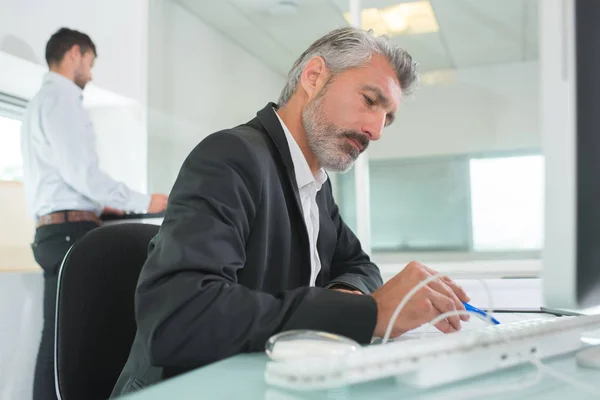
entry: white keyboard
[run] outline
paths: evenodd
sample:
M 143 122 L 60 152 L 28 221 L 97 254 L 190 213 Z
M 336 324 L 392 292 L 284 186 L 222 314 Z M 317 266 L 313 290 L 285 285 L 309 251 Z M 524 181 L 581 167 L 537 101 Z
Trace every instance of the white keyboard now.
M 583 332 L 600 327 L 600 315 L 591 316 L 548 318 L 522 321 L 420 339 L 391 342 L 383 345 L 371 345 L 341 356 L 331 357 L 317 357 L 267 362 L 265 377 L 268 384 L 295 390 L 321 390 L 396 376 L 404 384 L 421 387 L 431 387 L 487 373 L 525 363 L 533 358 L 542 359 L 575 351 L 582 346 L 581 336 Z

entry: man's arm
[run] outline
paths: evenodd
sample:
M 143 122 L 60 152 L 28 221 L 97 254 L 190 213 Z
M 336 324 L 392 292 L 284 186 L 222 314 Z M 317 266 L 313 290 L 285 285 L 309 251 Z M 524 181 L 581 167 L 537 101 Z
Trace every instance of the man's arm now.
M 375 264 L 370 261 L 369 257 L 362 249 L 360 242 L 349 227 L 344 222 L 339 213 L 339 209 L 332 196 L 330 196 L 330 203 L 331 217 L 337 229 L 338 238 L 331 266 L 331 280 L 325 287 L 335 289 L 357 290 L 365 294 L 369 294 L 379 288 L 383 283 L 379 270 Z M 330 193 L 332 184 L 328 181 Z
M 158 366 L 174 368 L 194 368 L 241 352 L 262 351 L 268 338 L 279 331 L 293 329 L 309 329 L 322 330 L 350 337 L 362 343 L 368 343 L 376 323 L 376 304 L 371 296 L 359 296 L 313 287 L 302 287 L 275 295 L 252 290 L 238 283 L 236 278 L 246 262 L 245 249 L 262 196 L 269 196 L 262 192 L 260 165 L 248 143 L 241 137 L 225 131 L 210 136 L 194 149 L 184 163 L 171 193 L 164 221 L 149 253 L 148 259 L 142 271 L 136 295 L 136 315 L 139 332 L 148 344 L 151 363 Z
M 144 211 L 148 209 L 151 197 L 147 195 L 132 190 L 122 183 L 115 180 L 100 170 L 92 124 L 80 100 L 76 98 L 57 98 L 42 109 L 42 126 L 47 139 L 51 146 L 55 164 L 58 168 L 61 176 L 69 186 L 86 197 L 101 205 L 120 210 Z

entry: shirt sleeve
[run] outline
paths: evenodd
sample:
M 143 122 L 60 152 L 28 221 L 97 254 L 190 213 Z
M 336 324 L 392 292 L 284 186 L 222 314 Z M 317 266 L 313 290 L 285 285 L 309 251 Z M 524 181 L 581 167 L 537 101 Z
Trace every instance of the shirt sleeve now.
M 41 118 L 43 130 L 52 149 L 53 162 L 57 167 L 61 176 L 69 186 L 93 201 L 105 206 L 127 211 L 144 212 L 148 207 L 151 199 L 149 195 L 133 191 L 123 183 L 113 179 L 107 174 L 100 170 L 93 128 L 91 121 L 79 98 L 60 97 L 52 99 L 42 110 Z

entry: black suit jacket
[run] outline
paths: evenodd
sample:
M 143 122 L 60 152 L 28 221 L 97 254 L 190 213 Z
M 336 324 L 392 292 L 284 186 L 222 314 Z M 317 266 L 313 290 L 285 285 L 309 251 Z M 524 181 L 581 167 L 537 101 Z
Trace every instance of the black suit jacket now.
M 246 124 L 210 135 L 193 150 L 185 161 L 171 193 L 163 224 L 150 246 L 149 255 L 139 279 L 135 300 L 138 331 L 127 363 L 112 395 L 130 392 L 174 375 L 244 352 L 263 351 L 267 339 L 277 332 L 293 329 L 316 329 L 340 334 L 364 343 L 370 342 L 377 319 L 377 307 L 372 297 L 337 292 L 323 287 L 338 283 L 370 293 L 382 284 L 379 271 L 362 250 L 358 240 L 341 218 L 328 180 L 316 197 L 320 215 L 320 228 L 317 246 L 321 263 L 316 287 L 308 287 L 311 268 L 309 242 L 296 183 L 293 163 L 282 127 L 270 103 Z

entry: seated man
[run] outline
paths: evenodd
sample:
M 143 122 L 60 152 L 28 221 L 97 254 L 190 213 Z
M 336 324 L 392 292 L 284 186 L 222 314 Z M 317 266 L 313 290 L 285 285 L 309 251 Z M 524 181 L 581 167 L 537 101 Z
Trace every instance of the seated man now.
M 147 262 L 142 270 L 136 293 L 137 334 L 128 361 L 115 388 L 114 395 L 130 392 L 189 370 L 241 353 L 263 351 L 267 339 L 275 333 L 292 329 L 315 329 L 343 335 L 362 343 L 369 343 L 373 336 L 382 336 L 396 306 L 412 287 L 434 272 L 419 263 L 410 264 L 383 286 L 379 270 L 362 250 L 360 243 L 341 218 L 325 171 L 347 171 L 372 140 L 379 140 L 384 126 L 391 124 L 404 93 L 417 81 L 416 66 L 407 52 L 362 30 L 348 27 L 332 31 L 311 45 L 294 64 L 277 105 L 270 103 L 246 124 L 210 135 L 193 150 L 184 163 L 170 195 L 163 225 L 151 244 Z M 440 279 L 423 288 L 408 303 L 393 327 L 392 336 L 397 336 L 451 310 L 464 309 L 461 302 L 469 298 L 451 279 Z M 452 317 L 436 326 L 445 333 L 459 330 L 461 317 Z

